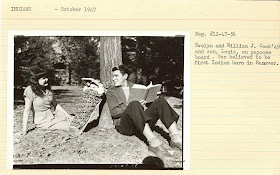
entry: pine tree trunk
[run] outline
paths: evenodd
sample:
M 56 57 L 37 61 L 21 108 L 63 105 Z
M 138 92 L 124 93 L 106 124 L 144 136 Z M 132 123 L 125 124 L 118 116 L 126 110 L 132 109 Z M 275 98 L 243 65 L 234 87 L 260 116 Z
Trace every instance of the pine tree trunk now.
M 72 83 L 71 79 L 72 81 L 71 67 L 71 65 L 69 61 L 68 68 L 68 81 L 69 79 L 68 84 L 69 85 L 73 84 Z
M 115 37 L 109 36 L 111 37 L 100 37 L 100 75 L 101 81 L 107 82 L 111 82 L 112 84 L 112 73 L 111 71 L 113 67 L 122 64 L 122 60 L 121 43 L 121 38 L 119 37 Z
M 119 37 L 115 37 L 111 36 L 107 37 L 103 36 L 105 37 L 100 37 L 100 77 L 102 82 L 110 82 L 112 85 L 112 68 L 121 64 L 122 64 L 121 40 L 121 38 Z M 110 129 L 114 128 L 113 122 L 108 106 L 107 101 L 104 105 L 100 118 L 99 123 L 99 129 Z

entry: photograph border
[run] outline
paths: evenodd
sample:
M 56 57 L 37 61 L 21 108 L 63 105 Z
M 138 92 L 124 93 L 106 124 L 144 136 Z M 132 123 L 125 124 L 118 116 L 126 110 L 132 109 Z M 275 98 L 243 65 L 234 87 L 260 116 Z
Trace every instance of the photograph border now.
M 190 169 L 190 151 L 191 147 L 190 140 L 190 126 L 191 122 L 190 93 L 191 82 L 190 71 L 190 32 L 186 31 L 8 31 L 8 54 L 7 77 L 7 169 L 13 169 L 13 138 L 14 98 L 14 92 L 13 88 L 14 82 L 14 36 L 18 35 L 31 36 L 157 36 L 184 37 L 184 78 L 183 109 L 183 118 L 182 122 L 183 138 L 183 170 L 187 170 Z M 50 169 L 54 169 L 51 166 Z

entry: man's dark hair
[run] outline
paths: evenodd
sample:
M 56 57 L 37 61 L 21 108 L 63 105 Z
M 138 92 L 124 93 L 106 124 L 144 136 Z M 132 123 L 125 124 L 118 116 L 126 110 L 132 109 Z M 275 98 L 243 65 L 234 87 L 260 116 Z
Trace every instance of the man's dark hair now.
M 119 70 L 123 76 L 126 72 L 129 76 L 131 72 L 129 68 L 125 65 L 121 65 L 114 67 L 112 70 L 113 72 L 117 70 Z

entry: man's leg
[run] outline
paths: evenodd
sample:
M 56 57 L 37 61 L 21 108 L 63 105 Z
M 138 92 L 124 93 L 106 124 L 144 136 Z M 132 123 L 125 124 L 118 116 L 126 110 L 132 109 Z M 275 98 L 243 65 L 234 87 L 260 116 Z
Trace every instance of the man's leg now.
M 169 136 L 170 134 L 171 140 L 170 145 L 173 146 L 177 147 L 180 149 L 182 149 L 182 139 L 179 133 L 176 123 L 178 121 L 179 117 L 179 116 L 172 108 L 165 99 L 160 97 L 161 98 L 159 98 L 153 102 L 145 112 L 152 118 L 153 118 L 149 123 L 152 128 L 160 117 L 162 122 L 169 131 Z
M 170 145 L 172 147 L 176 147 L 180 149 L 181 151 L 182 149 L 182 139 L 181 135 L 178 130 L 177 127 L 175 120 L 168 129 L 169 130 L 169 134 L 171 138 Z
M 144 129 L 146 123 L 152 120 L 152 118 L 146 114 L 141 105 L 138 101 L 134 101 L 130 103 L 129 104 L 125 110 L 121 118 L 120 125 L 119 127 L 116 127 L 118 131 L 122 134 L 127 135 L 133 135 L 137 133 L 137 132 L 142 133 L 143 133 Z
M 138 132 L 142 133 L 146 138 L 149 144 L 149 150 L 152 151 L 160 157 L 163 158 L 170 158 L 172 157 L 163 146 L 160 140 L 154 135 L 152 130 L 149 124 L 148 123 L 154 118 L 152 118 L 144 111 L 142 106 L 141 106 L 140 102 L 136 101 L 134 101 L 129 104 L 124 112 L 124 115 L 121 117 L 120 126 L 115 128 L 122 134 L 127 135 L 133 135 L 137 133 Z
M 175 120 L 170 126 L 168 129 L 169 130 L 169 134 L 171 135 L 178 134 L 179 133 Z
M 152 128 L 157 121 L 159 118 L 165 126 L 167 128 L 169 128 L 175 121 L 176 123 L 179 118 L 179 116 L 172 108 L 164 98 L 161 97 L 156 100 L 147 108 L 145 112 L 152 118 L 152 121 L 149 123 Z
M 156 136 L 153 134 L 153 132 L 150 127 L 148 123 L 145 123 L 144 130 L 143 131 L 143 135 L 147 138 L 145 139 L 150 140 Z
M 148 123 L 146 123 L 144 127 L 143 134 L 146 137 L 149 144 L 148 149 L 149 150 L 153 152 L 161 158 L 164 159 L 173 159 L 172 155 L 166 150 L 162 143 L 153 133 L 153 132 L 150 127 Z

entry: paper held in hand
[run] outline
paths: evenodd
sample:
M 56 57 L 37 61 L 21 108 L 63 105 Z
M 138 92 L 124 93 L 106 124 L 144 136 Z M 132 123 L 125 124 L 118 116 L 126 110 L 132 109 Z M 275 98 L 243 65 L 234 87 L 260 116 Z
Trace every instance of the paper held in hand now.
M 144 100 L 148 103 L 152 102 L 157 99 L 157 93 L 161 91 L 160 90 L 162 86 L 162 84 L 150 85 L 146 86 L 138 84 L 134 84 L 131 89 L 130 94 L 128 101 L 128 102 L 135 101 L 139 101 Z

